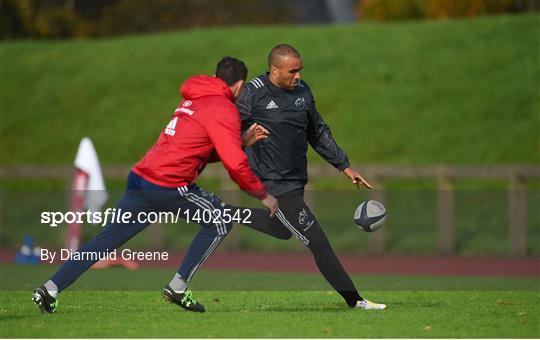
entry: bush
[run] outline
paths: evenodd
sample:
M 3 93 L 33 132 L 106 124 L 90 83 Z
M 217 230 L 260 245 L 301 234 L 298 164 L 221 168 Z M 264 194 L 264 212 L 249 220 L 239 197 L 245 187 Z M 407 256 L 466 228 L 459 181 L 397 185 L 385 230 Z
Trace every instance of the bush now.
M 472 17 L 483 15 L 489 15 L 506 13 L 532 11 L 540 9 L 540 3 L 533 0 L 359 0 L 358 5 L 359 17 L 363 19 L 382 21 L 391 20 L 445 18 Z

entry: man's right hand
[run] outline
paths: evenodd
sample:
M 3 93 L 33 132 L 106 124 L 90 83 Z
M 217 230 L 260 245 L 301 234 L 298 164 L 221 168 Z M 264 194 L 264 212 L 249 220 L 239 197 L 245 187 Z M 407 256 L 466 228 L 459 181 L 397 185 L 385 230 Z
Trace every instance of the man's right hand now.
M 279 208 L 279 206 L 278 202 L 276 198 L 269 194 L 267 194 L 267 195 L 263 200 L 262 198 L 261 202 L 270 212 L 270 217 L 274 217 L 274 216 L 277 212 Z

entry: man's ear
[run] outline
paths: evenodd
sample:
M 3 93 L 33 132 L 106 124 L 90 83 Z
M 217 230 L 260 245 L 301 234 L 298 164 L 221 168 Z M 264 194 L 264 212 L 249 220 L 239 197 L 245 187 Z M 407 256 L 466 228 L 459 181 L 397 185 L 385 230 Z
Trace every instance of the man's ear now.
M 243 80 L 238 80 L 232 87 L 232 89 L 231 89 L 235 97 L 236 98 L 240 93 L 244 85 L 245 81 Z

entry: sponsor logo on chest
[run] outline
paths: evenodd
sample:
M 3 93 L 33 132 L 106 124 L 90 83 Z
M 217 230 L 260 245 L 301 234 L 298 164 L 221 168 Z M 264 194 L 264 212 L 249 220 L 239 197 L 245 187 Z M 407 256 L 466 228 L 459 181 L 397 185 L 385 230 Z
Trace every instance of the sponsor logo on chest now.
M 266 109 L 268 110 L 272 109 L 276 109 L 279 108 L 277 104 L 272 100 L 267 104 Z

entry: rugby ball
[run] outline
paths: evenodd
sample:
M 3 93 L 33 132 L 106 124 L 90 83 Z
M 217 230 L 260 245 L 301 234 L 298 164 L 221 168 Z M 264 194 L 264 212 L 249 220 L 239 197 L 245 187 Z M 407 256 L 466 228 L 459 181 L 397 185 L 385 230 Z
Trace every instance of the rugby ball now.
M 386 210 L 384 206 L 379 202 L 374 200 L 368 200 L 360 204 L 355 211 L 354 216 L 354 222 L 359 229 L 366 232 L 371 232 L 375 231 L 380 228 L 386 219 Z

